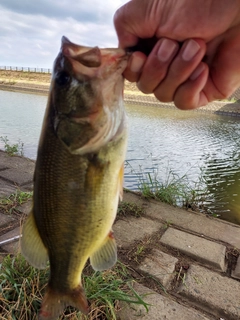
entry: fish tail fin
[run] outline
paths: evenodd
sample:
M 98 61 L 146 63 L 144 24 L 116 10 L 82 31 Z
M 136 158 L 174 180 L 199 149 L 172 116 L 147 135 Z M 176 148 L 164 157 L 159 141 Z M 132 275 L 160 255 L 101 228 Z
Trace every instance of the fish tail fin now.
M 43 299 L 39 315 L 39 320 L 56 320 L 66 307 L 70 305 L 76 308 L 82 312 L 82 313 L 87 314 L 89 311 L 88 307 L 88 303 L 83 289 L 80 284 L 76 289 L 72 290 L 68 293 L 63 294 L 56 291 L 52 289 L 48 286 L 47 290 Z

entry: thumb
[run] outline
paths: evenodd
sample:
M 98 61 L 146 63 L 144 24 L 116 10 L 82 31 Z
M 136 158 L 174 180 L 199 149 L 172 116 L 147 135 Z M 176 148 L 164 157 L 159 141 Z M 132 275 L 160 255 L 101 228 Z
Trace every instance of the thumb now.
M 139 0 L 132 0 L 124 5 L 115 12 L 114 19 L 114 24 L 119 41 L 119 46 L 123 48 L 134 46 L 138 43 L 139 38 L 145 39 L 147 38 L 151 38 L 155 35 L 156 25 L 154 29 L 154 24 L 150 24 L 148 20 L 149 18 L 146 12 L 149 12 L 152 5 L 152 2 L 148 0 L 142 0 L 139 6 Z
M 117 10 L 114 16 L 114 24 L 116 32 L 118 37 L 119 43 L 119 47 L 124 48 L 130 47 L 136 45 L 138 41 L 138 37 L 134 32 L 129 24 L 129 19 L 131 19 L 129 16 L 129 10 L 126 8 L 130 5 L 128 3 L 124 5 L 124 6 Z

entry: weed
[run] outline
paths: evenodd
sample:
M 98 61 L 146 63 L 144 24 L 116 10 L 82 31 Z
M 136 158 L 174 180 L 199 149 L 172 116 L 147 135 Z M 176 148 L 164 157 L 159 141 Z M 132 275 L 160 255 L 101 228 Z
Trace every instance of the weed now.
M 143 245 L 138 245 L 135 252 L 134 253 L 134 259 L 138 264 L 139 262 L 139 258 L 141 258 L 141 257 L 145 252 L 146 247 Z
M 162 165 L 161 162 L 165 163 L 165 160 L 159 159 L 158 170 L 155 163 L 152 166 L 152 172 L 145 173 L 143 168 L 139 165 L 139 170 L 134 169 L 128 161 L 125 162 L 125 166 L 128 170 L 135 175 L 138 180 L 138 188 L 139 190 L 145 198 L 150 198 L 162 201 L 171 205 L 202 212 L 210 214 L 209 210 L 206 207 L 206 203 L 211 201 L 212 196 L 208 190 L 204 174 L 200 168 L 201 173 L 197 181 L 191 181 L 188 172 L 190 169 L 184 174 L 180 176 L 173 171 L 169 166 Z M 164 176 L 162 179 L 159 175 Z
M 21 205 L 26 202 L 31 198 L 32 198 L 32 192 L 24 192 L 18 189 L 17 189 L 15 193 L 12 193 L 9 197 L 0 199 L 0 207 L 4 212 L 8 214 L 12 214 L 14 210 L 15 211 L 16 211 L 18 206 Z
M 1 319 L 26 320 L 35 319 L 37 318 L 33 316 L 40 307 L 42 297 L 42 290 L 43 290 L 49 273 L 49 269 L 39 271 L 28 265 L 24 259 L 20 255 L 15 258 L 8 256 L 5 258 L 0 266 L 0 290 L 1 294 L 0 301 Z
M 171 221 L 166 221 L 163 226 L 164 229 L 169 229 L 167 228 L 171 227 L 172 223 Z
M 5 258 L 0 266 L 0 305 L 1 319 L 26 320 L 37 320 L 37 315 L 49 276 L 49 268 L 42 270 L 37 270 L 28 264 L 20 254 L 12 259 L 9 255 Z M 63 320 L 67 319 L 92 320 L 97 319 L 116 320 L 116 309 L 118 305 L 118 301 L 124 301 L 128 303 L 141 304 L 148 310 L 148 306 L 139 295 L 135 292 L 131 286 L 131 281 L 124 265 L 118 263 L 116 267 L 110 271 L 100 272 L 89 272 L 89 266 L 85 271 L 89 274 L 83 276 L 83 283 L 86 294 L 90 302 L 90 314 L 86 317 L 71 307 L 67 308 L 65 312 L 59 319 Z
M 24 143 L 19 139 L 18 143 L 14 144 L 9 144 L 9 138 L 8 140 L 7 136 L 3 137 L 1 135 L 0 139 L 4 144 L 4 151 L 10 156 L 18 155 L 23 156 L 24 156 L 23 147 L 24 147 Z
M 137 245 L 137 249 L 135 254 L 138 256 L 142 254 L 144 250 L 145 249 L 143 245 L 139 245 L 138 247 Z
M 186 175 L 180 177 L 175 174 L 171 171 L 169 171 L 166 181 L 159 181 L 157 176 L 153 174 L 148 173 L 145 175 L 140 176 L 139 187 L 142 194 L 147 198 L 152 198 L 170 204 L 170 205 L 182 207 L 187 209 L 198 210 L 204 207 L 204 202 L 207 197 L 207 190 L 204 186 L 204 182 L 200 180 L 192 186 L 188 179 Z
M 156 282 L 160 289 L 166 294 L 167 294 L 167 290 L 165 288 L 162 284 L 156 277 L 149 274 L 145 277 L 149 277 L 147 278 L 154 280 L 152 281 Z
M 137 205 L 137 204 L 124 201 L 123 201 L 119 203 L 117 214 L 120 215 L 126 216 L 131 215 L 137 218 L 142 216 L 144 213 L 144 208 L 143 210 L 142 206 Z

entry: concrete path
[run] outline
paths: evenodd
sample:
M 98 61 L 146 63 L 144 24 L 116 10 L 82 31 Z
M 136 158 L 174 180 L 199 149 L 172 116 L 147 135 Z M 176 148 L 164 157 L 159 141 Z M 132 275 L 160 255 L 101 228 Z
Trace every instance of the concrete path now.
M 143 295 L 144 300 L 149 303 L 148 313 L 143 306 L 132 305 L 132 306 L 122 304 L 118 315 L 120 320 L 131 320 L 135 319 L 152 320 L 233 320 L 240 319 L 240 261 L 239 257 L 240 243 L 240 230 L 239 226 L 189 211 L 182 210 L 153 200 L 149 201 L 131 192 L 124 193 L 124 205 L 137 208 L 143 213 L 138 217 L 120 215 L 114 226 L 114 230 L 118 245 L 119 256 L 123 263 L 133 266 L 138 279 L 134 284 L 135 291 Z M 34 161 L 19 157 L 10 157 L 0 150 L 0 198 L 8 197 L 11 193 L 15 193 L 17 189 L 24 190 L 32 190 L 32 180 L 34 168 Z M 0 242 L 19 235 L 20 231 L 19 220 L 10 215 L 0 212 Z M 17 241 L 4 244 L 0 247 L 0 258 L 9 253 L 15 253 L 19 248 L 19 243 Z M 27 213 L 31 205 L 31 200 L 19 208 L 23 213 Z
M 124 94 L 124 100 L 125 104 L 135 105 L 134 104 L 146 106 L 155 106 L 163 108 L 169 108 L 176 109 L 174 103 L 164 103 L 159 101 L 152 95 L 146 95 L 142 94 L 135 88 L 134 84 L 130 83 L 133 85 L 133 91 L 128 91 L 128 85 L 125 89 Z M 205 106 L 191 111 L 192 112 L 217 113 L 216 114 L 232 116 L 240 116 L 240 100 L 233 102 L 225 100 L 221 101 L 217 100 L 210 103 Z M 49 89 L 49 83 L 41 83 L 37 84 L 22 82 L 18 82 L 11 84 L 5 82 L 0 84 L 0 90 L 9 91 L 13 91 L 27 93 L 39 94 L 48 95 Z M 233 94 L 231 97 L 235 97 L 239 99 L 239 89 L 235 96 Z

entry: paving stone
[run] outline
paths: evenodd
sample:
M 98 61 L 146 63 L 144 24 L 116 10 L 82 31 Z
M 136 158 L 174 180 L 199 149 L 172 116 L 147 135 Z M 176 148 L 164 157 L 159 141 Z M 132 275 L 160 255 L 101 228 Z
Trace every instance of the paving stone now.
M 121 308 L 117 315 L 119 320 L 132 320 L 136 319 L 153 320 L 210 320 L 210 319 L 198 311 L 190 307 L 186 307 L 174 301 L 167 297 L 161 295 L 139 284 L 134 285 L 134 290 L 141 296 L 145 302 L 149 304 L 148 309 L 149 307 L 148 313 L 142 305 L 133 304 L 129 305 L 123 303 L 119 303 Z
M 161 238 L 160 242 L 164 244 L 179 250 L 185 254 L 204 263 L 206 263 L 221 271 L 226 271 L 226 263 L 225 261 L 226 247 L 221 244 L 214 242 L 208 240 L 176 229 L 170 227 L 166 231 Z
M 0 231 L 2 230 L 12 222 L 16 220 L 11 216 L 6 214 L 4 214 L 0 212 Z
M 178 292 L 181 296 L 185 296 L 188 300 L 192 300 L 196 305 L 202 308 L 218 317 L 223 318 L 227 320 L 233 320 L 240 319 L 240 282 L 227 277 L 222 276 L 219 274 L 202 267 L 194 265 L 191 265 L 187 273 L 183 283 L 181 285 Z
M 144 218 L 138 218 L 130 217 L 125 220 L 119 220 L 114 224 L 113 229 L 115 237 L 117 241 L 118 246 L 122 247 L 120 246 L 126 247 L 128 246 L 135 241 L 138 241 L 142 239 L 146 236 L 150 235 L 158 231 L 163 225 L 159 222 L 154 221 Z
M 28 158 L 23 157 L 19 156 L 10 156 L 6 153 L 0 150 L 1 166 L 3 167 L 19 169 L 17 170 L 22 171 L 33 173 L 35 165 L 35 161 Z
M 237 279 L 240 279 L 240 255 L 237 260 L 237 264 L 236 265 L 235 270 L 233 270 L 231 275 L 233 275 L 231 276 Z
M 9 253 L 14 254 L 15 254 L 20 251 L 20 241 L 18 240 L 5 244 L 3 244 L 0 248 Z M 20 227 L 18 227 L 8 232 L 1 236 L 0 237 L 0 242 L 10 239 L 14 237 L 19 236 L 20 232 Z
M 17 207 L 17 209 L 20 213 L 25 214 L 29 214 L 31 210 L 33 205 L 33 201 L 32 200 L 28 200 L 28 201 Z
M 20 171 L 19 169 L 11 168 L 9 169 L 2 171 L 0 171 L 0 178 L 2 178 L 12 182 L 13 183 L 18 185 L 19 186 L 29 183 L 33 180 L 33 174 L 25 171 Z
M 205 215 L 195 212 L 187 211 L 183 209 L 178 208 L 174 208 L 173 206 L 154 200 L 146 200 L 131 192 L 127 192 L 129 193 L 124 193 L 124 201 L 131 202 L 135 203 L 146 208 L 146 215 L 152 219 L 157 220 L 161 222 L 166 221 L 172 224 L 195 233 L 214 239 L 217 241 L 222 241 L 240 249 L 240 226 L 218 219 L 214 218 L 206 217 Z
M 3 198 L 8 197 L 13 193 L 15 193 L 16 189 L 16 188 L 17 187 L 12 184 L 7 182 L 0 179 L 0 198 Z
M 21 190 L 24 191 L 32 191 L 33 189 L 33 185 L 34 187 L 33 182 L 32 180 L 30 183 L 26 184 L 25 183 L 22 187 L 21 185 Z
M 178 259 L 157 249 L 155 249 L 151 251 L 151 255 L 147 256 L 142 262 L 139 267 L 140 270 L 145 272 L 153 276 L 158 279 L 165 289 L 168 289 L 175 275 L 175 266 L 178 261 Z
M 0 171 L 4 170 L 8 168 L 6 165 L 7 164 L 4 164 L 0 163 Z

